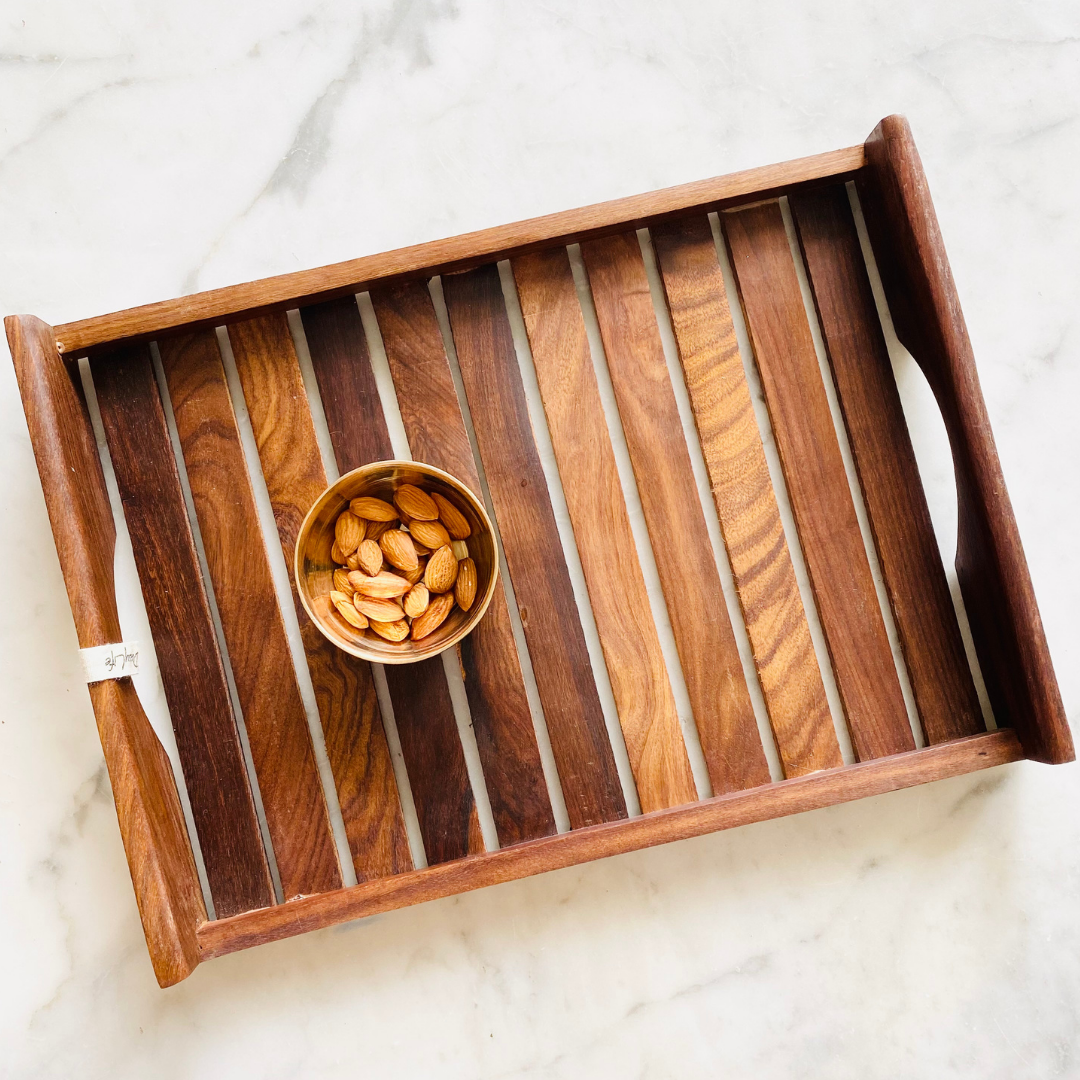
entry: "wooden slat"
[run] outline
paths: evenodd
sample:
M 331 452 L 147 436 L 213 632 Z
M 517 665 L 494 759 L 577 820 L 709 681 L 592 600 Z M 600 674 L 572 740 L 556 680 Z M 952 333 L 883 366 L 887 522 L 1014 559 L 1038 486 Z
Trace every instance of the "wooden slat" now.
M 563 247 L 514 259 L 513 270 L 558 467 L 642 810 L 647 812 L 691 801 L 697 797 L 687 753 L 630 526 L 567 252 Z
M 728 552 L 766 706 L 786 777 L 838 766 L 842 760 L 763 449 L 708 218 L 702 215 L 666 223 L 651 230 L 700 442 L 723 537 Z
M 221 659 L 148 346 L 140 345 L 94 361 L 91 366 L 101 415 L 126 518 L 165 693 L 216 912 L 220 918 L 274 903 L 273 889 Z
M 690 699 L 714 791 L 719 794 L 770 782 L 769 772 L 728 613 L 654 313 L 645 268 L 636 234 L 632 231 L 582 245 L 608 365 Z
M 464 857 L 471 849 L 469 825 L 475 801 L 468 778 L 442 659 L 434 658 L 429 662 L 385 669 L 404 759 L 429 863 Z M 394 455 L 370 361 L 366 339 L 355 297 L 351 296 L 301 310 L 301 316 L 339 471 L 343 473 L 373 461 L 393 459 Z M 437 745 L 443 758 L 428 752 Z
M 790 200 L 846 427 L 921 723 L 928 742 L 935 743 L 974 734 L 983 729 L 980 707 L 965 652 L 908 431 L 845 187 L 839 184 Z
M 618 810 L 609 771 L 600 788 L 589 785 L 588 772 L 605 763 L 606 729 L 582 628 L 540 460 L 533 437 L 497 267 L 493 265 L 442 280 L 459 365 L 518 608 L 564 793 L 574 792 L 580 816 L 601 816 Z
M 56 333 L 62 354 L 79 356 L 103 344 L 133 337 L 152 337 L 170 329 L 211 325 L 250 316 L 265 308 L 283 310 L 362 291 L 375 284 L 390 284 L 407 277 L 426 276 L 504 258 L 543 246 L 558 238 L 565 244 L 613 227 L 625 226 L 702 206 L 711 207 L 755 193 L 763 193 L 828 176 L 843 175 L 863 167 L 865 149 L 860 145 L 567 211 L 327 266 L 214 290 L 57 326 Z
M 772 202 L 722 216 L 786 482 L 812 586 L 857 758 L 863 760 L 912 749 L 914 742 L 849 486 L 779 204 Z
M 833 805 L 993 767 L 1024 757 L 1014 731 L 1001 730 L 878 760 L 817 773 L 746 791 L 739 791 L 620 822 L 594 826 L 464 860 L 342 890 L 199 928 L 199 940 L 203 960 L 345 921 L 631 851 Z
M 285 900 L 338 887 L 343 883 L 304 708 L 279 607 L 215 332 L 207 330 L 162 340 L 160 351 L 207 561 Z
M 293 558 L 297 533 L 305 515 L 327 484 L 302 378 L 284 313 L 230 325 L 229 335 L 285 557 L 328 754 L 358 880 L 366 880 L 409 869 L 412 865 L 393 769 L 369 665 L 332 646 L 310 620 L 299 601 L 293 578 Z
M 480 483 L 431 297 L 425 285 L 414 283 L 371 293 L 402 412 L 402 417 L 414 455 L 455 475 L 478 494 Z M 504 791 L 526 791 L 525 807 L 545 806 L 540 792 L 528 789 L 544 784 L 505 596 L 501 582 L 486 616 L 461 646 L 465 684 L 483 707 L 479 718 L 473 704 L 473 721 L 490 790 L 493 774 Z M 562 725 L 549 732 L 572 829 L 624 816 L 626 811 L 615 762 L 601 717 L 599 727 L 577 729 L 569 746 Z M 511 721 L 495 726 L 489 714 L 505 695 L 504 682 L 512 689 L 514 709 L 501 708 Z M 561 702 L 543 698 L 551 686 L 545 681 L 540 702 L 549 712 L 560 708 Z M 546 812 L 541 820 L 546 833 L 552 831 Z

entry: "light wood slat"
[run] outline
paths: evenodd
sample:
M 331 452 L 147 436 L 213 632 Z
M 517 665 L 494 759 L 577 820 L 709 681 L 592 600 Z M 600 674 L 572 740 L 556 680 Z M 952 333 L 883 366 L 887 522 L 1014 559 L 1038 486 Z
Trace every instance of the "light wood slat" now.
M 476 493 L 481 488 L 431 297 L 424 284 L 416 283 L 371 293 L 404 421 L 414 454 L 462 479 Z M 549 679 L 539 689 L 548 720 L 549 734 L 572 829 L 626 816 L 625 802 L 602 715 L 584 710 L 580 713 L 587 723 L 571 728 L 562 719 L 563 698 L 551 699 Z M 488 614 L 461 646 L 466 685 L 477 681 L 483 665 L 494 670 L 486 677 L 497 680 L 502 670 L 513 671 L 516 691 L 517 669 L 501 662 L 499 650 L 515 649 L 505 594 L 500 583 Z M 478 744 L 491 743 L 483 762 L 486 776 L 499 767 L 499 748 L 477 728 Z M 531 724 L 526 734 L 532 746 Z M 511 772 L 506 783 L 515 783 Z M 478 716 L 474 707 L 474 727 Z
M 400 667 L 384 666 L 403 755 L 429 863 L 458 858 L 482 849 L 469 846 L 477 839 L 469 829 L 475 806 L 442 659 Z M 339 471 L 344 473 L 369 462 L 394 458 L 355 296 L 303 309 L 301 314 Z
M 123 506 L 193 815 L 216 912 L 221 918 L 276 902 L 221 658 L 148 346 L 140 345 L 93 361 L 92 370 L 102 420 Z
M 319 777 L 305 712 L 278 603 L 215 332 L 206 330 L 161 341 L 160 351 L 199 526 L 285 899 L 340 887 L 342 881 L 332 830 Z
M 789 778 L 843 763 L 765 457 L 708 219 L 704 215 L 670 222 L 651 230 L 700 442 L 723 537 L 728 552 L 764 698 L 785 775 Z
M 587 268 L 608 365 L 689 696 L 714 792 L 723 793 L 770 782 L 770 776 L 729 617 L 654 313 L 645 268 L 636 234 L 631 232 L 584 243 L 581 250 Z
M 642 810 L 646 813 L 697 799 L 696 789 L 631 530 L 594 371 L 585 328 L 565 247 L 514 259 L 512 265 L 554 450 Z
M 790 200 L 864 498 L 920 719 L 928 742 L 937 743 L 983 731 L 981 714 L 892 369 L 845 187 L 839 184 Z
M 793 511 L 855 751 L 860 761 L 913 749 L 914 742 L 849 486 L 779 205 L 772 202 L 722 216 Z
M 410 869 L 412 864 L 393 770 L 369 665 L 334 647 L 314 626 L 300 603 L 292 576 L 296 536 L 305 514 L 326 486 L 326 477 L 286 316 L 280 313 L 231 325 L 229 334 L 286 562 L 329 759 L 358 880 L 366 880 Z
M 606 729 L 582 628 L 531 426 L 497 267 L 493 265 L 442 280 L 459 366 L 536 681 L 569 812 L 585 821 L 620 811 L 608 772 L 602 789 L 589 785 L 588 773 L 607 761 Z M 578 794 L 577 810 L 572 810 L 569 792 Z

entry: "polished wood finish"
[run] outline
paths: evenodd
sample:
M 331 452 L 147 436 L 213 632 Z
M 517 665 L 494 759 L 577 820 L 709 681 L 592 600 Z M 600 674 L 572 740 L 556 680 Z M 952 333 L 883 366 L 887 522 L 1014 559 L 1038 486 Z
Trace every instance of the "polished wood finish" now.
M 857 758 L 861 761 L 913 749 L 914 741 L 835 430 L 779 204 L 770 202 L 744 210 L 726 212 L 722 218 L 756 359 L 809 575 Z
M 469 825 L 475 806 L 442 659 L 437 657 L 401 668 L 390 665 L 384 669 L 428 863 L 460 858 L 471 852 Z M 344 473 L 371 462 L 395 458 L 370 360 L 366 338 L 355 296 L 302 309 L 301 316 L 339 471 Z
M 298 601 L 293 578 L 293 552 L 297 533 L 306 512 L 328 484 L 300 371 L 285 314 L 276 314 L 230 325 L 229 338 L 239 374 L 291 582 L 306 655 L 357 879 L 366 880 L 412 868 L 412 864 L 391 760 L 369 665 L 335 648 L 315 627 Z
M 513 260 L 512 266 L 553 446 L 642 811 L 649 812 L 697 799 L 683 737 L 631 530 L 567 251 L 557 248 Z
M 982 670 L 998 724 L 1014 724 L 1027 756 L 1046 762 L 1072 761 L 1074 749 L 1021 542 L 998 458 L 966 328 L 923 168 L 906 120 L 899 115 L 883 119 L 867 141 L 867 169 L 857 184 L 896 333 L 924 371 L 941 409 L 953 452 L 959 505 L 956 568 Z
M 215 331 L 205 330 L 163 340 L 160 352 L 206 558 L 285 900 L 342 886 L 341 873 L 304 708 L 272 576 Z
M 609 370 L 691 704 L 714 792 L 719 794 L 770 782 L 770 777 L 699 496 L 653 308 L 645 267 L 636 234 L 629 232 L 582 244 L 581 252 L 586 265 Z
M 118 354 L 93 359 L 91 365 L 98 403 L 125 515 L 192 812 L 216 912 L 221 917 L 275 903 L 274 892 L 219 649 L 148 346 L 135 345 Z
M 708 218 L 702 215 L 665 223 L 651 230 L 691 405 L 714 500 L 771 725 L 785 776 L 790 778 L 843 763 L 768 469 Z
M 414 455 L 459 477 L 477 493 L 480 483 L 430 293 L 424 284 L 416 282 L 371 293 L 404 423 Z M 627 815 L 613 753 L 600 714 L 587 711 L 583 714 L 588 724 L 571 732 L 557 720 L 565 704 L 565 693 L 551 699 L 552 681 L 548 679 L 538 688 L 545 714 L 555 714 L 547 723 L 570 824 L 573 829 Z M 497 686 L 501 671 L 512 674 L 517 695 L 516 651 L 505 594 L 500 583 L 488 614 L 461 647 L 466 687 L 484 678 Z M 486 777 L 499 768 L 500 745 L 487 733 L 495 729 L 489 720 L 478 726 L 475 706 L 473 719 Z M 504 787 L 515 784 L 513 772 L 504 778 Z
M 928 742 L 934 743 L 969 735 L 984 729 L 979 703 L 965 652 L 876 307 L 845 185 L 839 185 L 793 196 L 791 204 L 831 368 L 921 724 Z
M 452 863 L 300 901 L 296 904 L 206 924 L 198 931 L 203 960 L 375 913 L 598 859 L 752 823 L 803 812 L 984 769 L 1020 759 L 1024 754 L 1012 730 L 1001 730 L 865 763 L 821 772 L 745 791 L 735 792 L 624 821 L 598 825 Z
M 113 578 L 115 528 L 91 424 L 76 373 L 66 369 L 55 348 L 53 328 L 31 316 L 9 317 L 4 322 L 80 647 L 87 648 L 121 641 Z M 195 929 L 207 916 L 171 764 L 144 712 L 130 678 L 92 683 L 89 690 L 111 783 L 120 830 L 150 956 L 160 986 L 169 986 L 186 978 L 200 961 Z
M 211 326 L 249 317 L 267 309 L 283 310 L 356 293 L 374 286 L 463 269 L 548 246 L 555 240 L 566 243 L 701 207 L 713 207 L 756 193 L 785 189 L 795 184 L 852 173 L 864 165 L 864 147 L 861 145 L 575 209 L 354 260 L 214 290 L 60 325 L 56 329 L 57 341 L 64 356 L 81 356 L 101 346 L 131 338 L 150 338 L 181 327 Z

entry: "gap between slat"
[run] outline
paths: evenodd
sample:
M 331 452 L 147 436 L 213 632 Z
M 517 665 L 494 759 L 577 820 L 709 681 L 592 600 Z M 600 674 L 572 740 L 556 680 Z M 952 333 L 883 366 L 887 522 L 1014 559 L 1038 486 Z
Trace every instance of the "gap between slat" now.
M 785 537 L 842 758 L 845 764 L 853 764 L 856 760 L 830 657 L 824 635 L 788 493 L 759 374 L 756 365 L 739 293 L 717 213 L 710 213 L 709 218 L 739 350 Z
M 372 663 L 370 667 L 379 704 L 381 717 L 393 768 L 411 857 L 415 868 L 422 868 L 428 865 L 417 813 L 405 764 L 391 699 L 382 665 Z M 300 312 L 296 309 L 287 312 L 287 318 L 328 485 L 335 483 L 340 476 L 322 400 L 313 366 Z M 340 806 L 336 801 L 336 785 L 331 785 L 334 789 L 335 805 Z M 351 851 L 348 862 L 352 866 Z
M 205 906 L 210 919 L 215 919 L 216 914 L 200 843 L 195 825 L 185 778 L 180 762 L 170 712 L 165 694 L 130 538 L 97 401 L 97 397 L 88 360 L 79 360 L 79 371 L 116 530 L 114 557 L 114 591 L 123 640 L 136 640 L 140 643 L 141 671 L 132 680 L 141 705 L 170 762 L 182 809 L 188 838 L 193 854 Z
M 287 639 L 307 722 L 342 875 L 343 885 L 355 884 L 355 871 L 336 789 L 325 746 L 325 742 L 294 604 L 288 572 L 279 540 L 272 506 L 263 476 L 261 462 L 226 327 L 218 327 L 216 331 L 217 342 L 240 439 L 241 450 L 244 456 L 278 605 L 282 615 Z
M 245 721 L 240 703 L 228 648 L 206 557 L 204 544 L 196 512 L 171 400 L 157 344 L 150 342 L 150 353 L 153 372 L 160 398 L 198 561 L 224 671 L 258 823 L 271 874 L 276 904 L 284 903 L 284 895 L 257 774 L 254 765 Z
M 788 200 L 785 195 L 779 202 L 785 229 L 830 411 L 876 593 L 916 749 L 925 748 L 926 742 L 897 629 L 891 603 L 888 596 L 854 460 L 833 377 L 813 296 Z
M 601 403 L 613 451 L 629 522 L 656 630 L 699 799 L 711 798 L 713 791 L 699 737 L 648 530 L 604 348 L 588 276 L 579 245 L 574 243 L 567 249 L 586 332 Z
M 456 649 L 449 649 L 441 656 L 470 784 L 486 851 L 499 849 L 497 832 L 475 736 L 470 708 Z M 381 334 L 369 294 L 365 293 L 356 297 L 368 346 L 369 359 L 384 415 L 394 456 L 399 459 L 412 460 L 413 456 L 400 410 L 394 385 Z
M 503 544 L 474 430 L 471 412 L 462 380 L 440 278 L 434 278 L 428 284 L 461 412 L 481 487 L 480 494 L 496 534 L 501 579 L 529 706 L 546 786 L 557 829 L 559 833 L 570 831 L 570 823 L 530 655 L 527 647 L 515 593 L 505 557 Z
M 905 388 L 905 380 L 898 377 L 900 367 L 908 365 L 917 372 L 920 385 L 925 391 L 925 409 L 934 411 L 946 448 L 949 440 L 936 401 L 921 369 L 905 347 L 897 338 L 866 227 L 855 182 L 847 182 L 846 188 L 877 312 L 904 412 L 907 417 L 923 412 L 911 398 L 910 390 Z M 932 521 L 942 560 L 969 667 L 971 672 L 984 722 L 988 732 L 998 729 L 973 641 L 970 625 L 955 568 L 955 551 L 946 551 L 944 546 L 950 534 L 955 538 L 958 499 L 955 484 L 955 475 L 950 469 L 949 474 L 952 478 L 952 529 L 941 529 L 941 521 Z M 919 444 L 909 422 L 909 429 L 919 465 Z M 926 472 L 919 467 L 924 486 L 928 486 Z
M 647 229 L 641 229 L 638 235 L 658 328 L 699 497 L 744 675 L 771 778 L 774 782 L 784 779 L 783 769 L 770 721 L 727 550 L 723 540 L 706 466 L 688 393 L 653 244 Z

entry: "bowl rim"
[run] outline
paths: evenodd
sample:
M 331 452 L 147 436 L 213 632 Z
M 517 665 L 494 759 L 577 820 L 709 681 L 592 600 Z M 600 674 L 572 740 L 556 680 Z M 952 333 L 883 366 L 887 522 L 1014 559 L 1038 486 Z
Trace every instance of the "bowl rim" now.
M 482 498 L 457 476 L 430 464 L 409 459 L 396 458 L 367 463 L 341 475 L 324 489 L 312 504 L 297 531 L 293 554 L 293 570 L 296 592 L 305 611 L 312 622 L 330 643 L 344 652 L 372 663 L 401 665 L 421 662 L 441 654 L 456 645 L 475 628 L 486 613 L 493 599 L 500 574 L 501 553 L 497 533 Z M 415 469 L 461 488 L 472 500 L 477 513 L 490 534 L 495 551 L 492 574 L 483 598 L 468 615 L 467 621 L 437 649 L 421 655 L 410 652 L 398 656 L 370 651 L 360 646 L 342 642 L 331 636 L 321 619 L 313 610 L 305 591 L 301 586 L 301 542 L 305 537 L 312 519 L 325 505 L 341 485 L 358 474 L 388 469 L 392 467 Z

